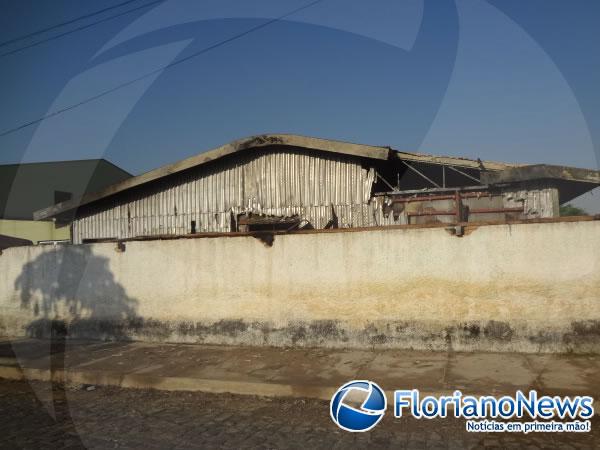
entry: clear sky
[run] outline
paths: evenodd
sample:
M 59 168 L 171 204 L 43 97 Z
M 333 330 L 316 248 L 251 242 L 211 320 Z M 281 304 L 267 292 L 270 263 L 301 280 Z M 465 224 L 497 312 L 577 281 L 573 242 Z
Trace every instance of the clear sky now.
M 378 0 L 325 0 L 98 99 L 0 138 L 0 163 L 106 157 L 135 175 L 248 135 L 271 132 L 293 133 L 392 147 L 397 149 L 514 162 L 563 164 L 597 169 L 600 153 L 600 26 L 600 1 L 526 0 Z M 135 0 L 124 6 L 50 32 L 0 47 L 0 133 L 74 104 L 251 29 L 309 3 L 311 0 L 164 0 Z M 2 0 L 0 14 L 0 43 L 122 2 L 124 0 Z M 150 6 L 12 54 L 4 54 L 52 36 L 145 5 Z M 600 212 L 600 192 L 578 201 L 591 212 Z

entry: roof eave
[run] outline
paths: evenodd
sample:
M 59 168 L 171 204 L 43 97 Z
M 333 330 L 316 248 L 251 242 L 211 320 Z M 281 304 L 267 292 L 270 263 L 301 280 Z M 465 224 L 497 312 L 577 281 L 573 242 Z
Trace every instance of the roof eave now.
M 595 185 L 600 185 L 600 171 L 596 170 L 578 168 L 556 165 L 537 164 L 532 165 L 508 168 L 504 170 L 495 172 L 486 172 L 482 173 L 482 182 L 491 184 L 509 182 L 514 182 L 531 181 L 547 179 L 588 183 Z

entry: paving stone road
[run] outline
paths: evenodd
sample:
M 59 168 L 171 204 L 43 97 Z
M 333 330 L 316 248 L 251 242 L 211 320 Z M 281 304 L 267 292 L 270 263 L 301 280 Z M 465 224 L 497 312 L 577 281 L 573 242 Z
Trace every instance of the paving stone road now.
M 108 387 L 84 386 L 52 387 L 49 383 L 35 382 L 30 383 L 0 380 L 0 448 L 87 448 L 91 449 L 122 448 L 159 449 L 166 448 L 188 449 L 195 448 L 320 449 L 373 448 L 444 449 L 479 448 L 552 448 L 579 449 L 600 448 L 600 420 L 593 419 L 591 434 L 473 434 L 465 432 L 464 421 L 456 419 L 434 420 L 396 419 L 386 416 L 372 432 L 360 434 L 352 434 L 337 429 L 328 416 L 328 403 L 316 400 L 265 398 L 233 395 L 125 389 Z

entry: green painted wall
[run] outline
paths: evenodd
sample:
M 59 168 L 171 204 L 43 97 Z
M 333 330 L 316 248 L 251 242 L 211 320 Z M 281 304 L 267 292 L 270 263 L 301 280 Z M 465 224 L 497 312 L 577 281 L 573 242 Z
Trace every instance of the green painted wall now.
M 50 221 L 38 221 L 16 220 L 10 220 L 0 219 L 0 234 L 31 240 L 34 244 L 42 240 L 59 240 L 70 239 L 70 230 L 68 226 L 56 228 L 54 223 Z

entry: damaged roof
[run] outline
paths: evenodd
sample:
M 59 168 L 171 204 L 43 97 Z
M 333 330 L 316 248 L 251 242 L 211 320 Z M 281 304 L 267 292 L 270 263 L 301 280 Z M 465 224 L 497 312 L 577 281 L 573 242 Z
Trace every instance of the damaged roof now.
M 481 182 L 488 184 L 493 184 L 523 182 L 531 182 L 545 180 L 552 180 L 553 185 L 557 187 L 560 193 L 560 199 L 561 203 L 565 203 L 591 190 L 600 185 L 600 171 L 596 170 L 576 168 L 571 167 L 541 164 L 517 166 L 494 172 L 481 172 Z
M 248 152 L 271 146 L 294 148 L 309 151 L 316 151 L 347 155 L 367 159 L 387 161 L 393 158 L 418 163 L 442 165 L 481 170 L 483 174 L 502 173 L 534 166 L 468 159 L 468 158 L 440 156 L 399 151 L 383 146 L 374 146 L 288 134 L 264 134 L 236 140 L 217 148 L 193 156 L 169 165 L 164 166 L 109 186 L 101 191 L 89 194 L 42 209 L 34 213 L 34 219 L 39 220 L 50 218 L 72 210 L 78 207 L 154 181 L 237 153 Z M 585 182 L 600 184 L 598 180 L 599 171 L 585 171 L 585 169 L 572 169 L 571 174 L 575 177 L 579 177 L 584 173 Z M 517 171 L 512 173 L 517 174 L 522 173 Z M 548 167 L 561 167 L 557 166 L 544 166 Z

